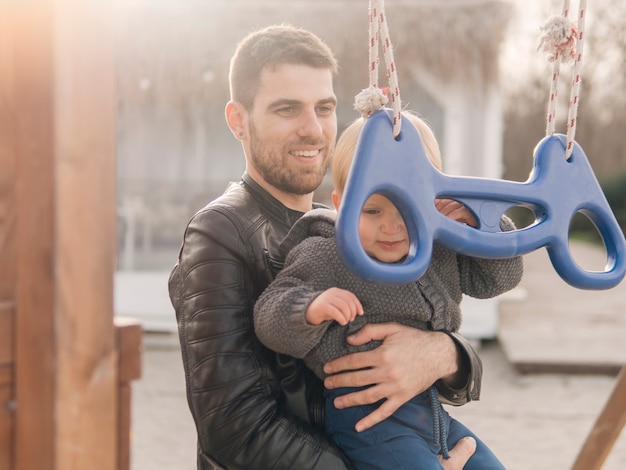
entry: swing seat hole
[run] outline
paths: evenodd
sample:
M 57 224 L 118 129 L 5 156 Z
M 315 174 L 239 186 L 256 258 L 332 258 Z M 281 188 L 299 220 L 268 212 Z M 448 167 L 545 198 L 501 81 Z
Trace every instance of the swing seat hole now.
M 570 222 L 568 237 L 569 248 L 573 259 L 580 267 L 588 271 L 605 271 L 608 263 L 608 255 L 604 241 L 597 227 L 587 215 L 580 211 L 575 213 Z M 587 245 L 581 247 L 580 245 Z
M 504 215 L 510 218 L 514 223 L 517 229 L 522 229 L 527 228 L 533 225 L 538 221 L 538 217 L 535 211 L 528 207 L 523 205 L 518 205 L 512 207 L 506 211 Z

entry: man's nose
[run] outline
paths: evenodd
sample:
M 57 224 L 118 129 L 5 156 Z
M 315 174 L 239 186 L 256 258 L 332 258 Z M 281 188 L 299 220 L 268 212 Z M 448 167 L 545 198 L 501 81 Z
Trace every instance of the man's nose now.
M 312 109 L 304 112 L 301 117 L 300 125 L 298 129 L 298 134 L 303 137 L 317 137 L 321 136 L 323 132 L 323 128 L 320 121 L 319 117 L 314 109 Z

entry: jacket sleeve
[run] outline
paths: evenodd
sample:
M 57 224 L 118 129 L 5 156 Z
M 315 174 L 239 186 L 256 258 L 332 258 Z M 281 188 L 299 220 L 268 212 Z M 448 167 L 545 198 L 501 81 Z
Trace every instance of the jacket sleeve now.
M 211 208 L 197 214 L 187 228 L 177 265 L 170 276 L 170 295 L 176 311 L 189 404 L 197 429 L 199 451 L 198 468 L 203 470 L 214 468 L 241 469 L 261 468 L 288 469 L 346 469 L 348 464 L 343 456 L 320 430 L 290 414 L 285 408 L 278 375 L 276 354 L 263 347 L 254 335 L 252 313 L 253 305 L 259 293 L 254 291 L 257 261 L 248 243 L 240 236 L 236 221 L 226 213 Z
M 458 389 L 451 387 L 441 380 L 437 381 L 435 385 L 439 393 L 441 402 L 445 404 L 456 406 L 460 406 L 472 401 L 479 400 L 480 396 L 482 380 L 482 362 L 470 341 L 459 334 L 455 332 L 451 332 L 445 331 L 454 342 L 461 359 L 462 369 L 466 374 L 463 386 Z

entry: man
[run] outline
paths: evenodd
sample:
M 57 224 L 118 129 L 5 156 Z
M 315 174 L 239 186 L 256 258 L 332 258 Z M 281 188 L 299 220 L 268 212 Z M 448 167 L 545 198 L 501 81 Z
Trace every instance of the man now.
M 231 100 L 226 107 L 226 120 L 235 137 L 242 142 L 247 167 L 240 183 L 229 186 L 226 192 L 194 216 L 187 227 L 178 261 L 169 280 L 170 296 L 176 311 L 190 408 L 198 431 L 198 469 L 345 469 L 351 465 L 323 433 L 323 408 L 322 383 L 298 360 L 274 353 L 263 347 L 254 334 L 252 311 L 255 301 L 281 268 L 277 247 L 295 221 L 313 206 L 313 191 L 320 185 L 328 167 L 337 133 L 333 77 L 338 67 L 331 51 L 318 37 L 306 31 L 287 26 L 275 26 L 253 33 L 243 40 L 232 59 L 230 73 Z M 437 382 L 440 392 L 453 404 L 462 404 L 479 396 L 480 364 L 472 349 L 461 337 L 439 332 L 425 332 L 394 324 L 368 326 L 348 340 L 361 344 L 374 339 L 384 341 L 378 349 L 338 359 L 326 365 L 326 373 L 334 374 L 325 381 L 326 388 L 372 385 L 359 392 L 337 398 L 334 405 L 343 407 L 385 400 L 380 407 L 358 424 L 364 430 L 392 414 L 403 402 Z M 471 439 L 459 443 L 443 468 L 460 469 L 473 450 Z

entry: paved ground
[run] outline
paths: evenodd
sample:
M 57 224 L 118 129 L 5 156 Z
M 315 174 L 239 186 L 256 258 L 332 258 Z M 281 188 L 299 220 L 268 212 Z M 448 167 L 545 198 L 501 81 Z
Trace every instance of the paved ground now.
M 525 275 L 520 285 L 525 297 L 517 301 L 500 302 L 498 336 L 507 357 L 519 371 L 532 372 L 548 371 L 559 372 L 595 373 L 600 372 L 616 374 L 626 362 L 626 348 L 623 343 L 626 336 L 626 280 L 609 290 L 589 290 L 577 289 L 562 281 L 551 265 L 546 250 L 538 250 L 525 256 Z M 585 269 L 603 271 L 606 258 L 604 251 L 593 245 L 579 243 L 571 245 L 571 251 L 576 262 Z
M 510 365 L 497 342 L 483 345 L 481 353 L 484 362 L 485 372 L 482 400 L 451 411 L 452 415 L 470 427 L 490 445 L 509 470 L 564 470 L 570 468 L 582 443 L 613 387 L 614 377 L 599 375 L 519 375 Z M 194 470 L 195 435 L 185 399 L 181 360 L 178 351 L 169 339 L 147 337 L 144 359 L 144 377 L 134 385 L 132 470 Z M 623 432 L 604 466 L 604 470 L 623 470 L 626 466 L 626 433 Z
M 565 470 L 570 468 L 582 444 L 614 386 L 615 377 L 610 375 L 552 374 L 520 374 L 506 357 L 497 340 L 482 345 L 480 350 L 485 370 L 482 400 L 463 407 L 451 409 L 451 414 L 470 427 L 490 445 L 509 470 Z M 181 360 L 175 335 L 163 334 L 145 334 L 143 379 L 134 383 L 133 421 L 132 470 L 194 470 L 195 432 L 186 404 Z M 604 470 L 622 470 L 626 468 L 626 432 L 622 432 L 605 463 Z M 553 304 L 546 300 L 553 297 L 554 286 L 543 282 L 543 289 L 529 286 L 527 302 L 535 304 L 538 296 L 545 296 L 546 302 L 538 302 L 542 305 Z M 525 278 L 531 281 L 551 267 L 535 257 L 527 265 Z M 615 302 L 611 291 L 604 296 L 609 303 Z M 567 334 L 566 329 L 553 331 L 555 335 Z M 551 315 L 547 308 L 544 315 Z

